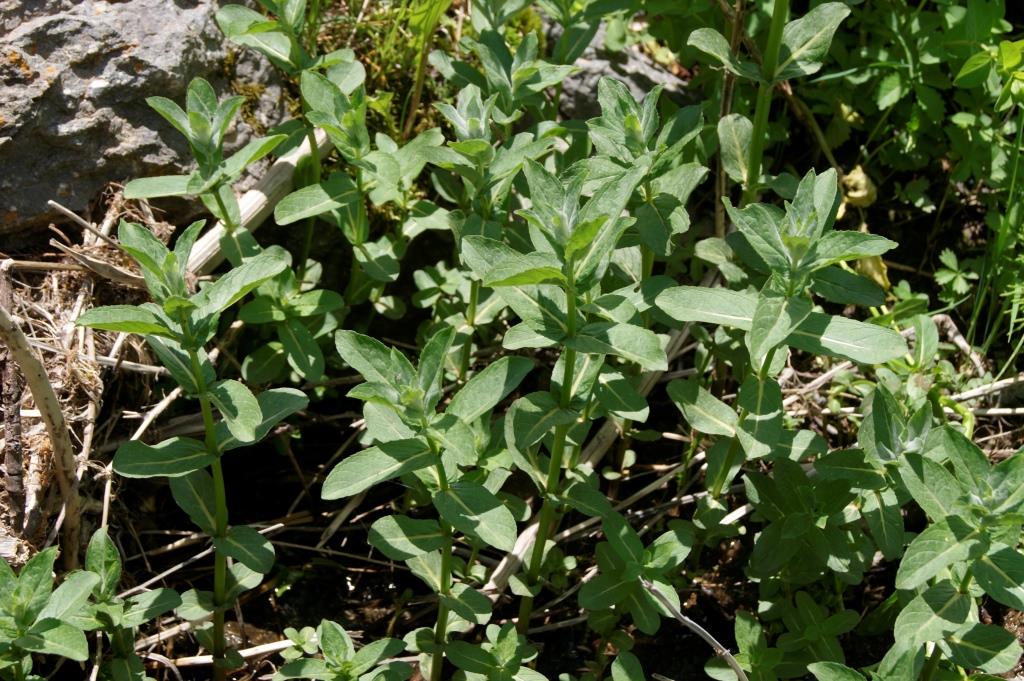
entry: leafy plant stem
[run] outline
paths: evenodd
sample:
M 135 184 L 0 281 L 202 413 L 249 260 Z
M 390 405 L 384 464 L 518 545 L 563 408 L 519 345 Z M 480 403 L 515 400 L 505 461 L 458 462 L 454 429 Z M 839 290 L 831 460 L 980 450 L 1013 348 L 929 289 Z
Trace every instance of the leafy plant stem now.
M 306 223 L 306 230 L 299 265 L 297 277 L 301 287 L 306 274 L 307 264 L 311 250 L 313 237 L 316 221 L 316 216 L 311 216 Z M 322 173 L 314 127 L 310 125 L 307 125 L 306 133 L 312 155 L 314 178 L 313 184 L 318 184 L 322 178 Z
M 234 224 L 230 219 L 228 210 L 221 197 L 218 188 L 212 192 L 216 203 L 221 214 L 226 234 L 231 240 L 234 245 L 234 250 L 239 260 L 239 263 L 232 262 L 233 265 L 240 264 L 243 254 L 242 248 L 237 236 L 238 225 Z
M 186 313 L 181 313 L 181 327 L 185 336 L 194 379 L 198 389 L 200 406 L 204 425 L 206 450 L 216 458 L 210 466 L 214 485 L 215 523 L 215 537 L 222 537 L 226 535 L 228 527 L 228 514 L 226 500 L 226 489 L 221 463 L 212 406 L 206 392 L 207 387 L 198 352 L 194 349 L 192 332 Z M 222 681 L 226 676 L 226 668 L 217 662 L 224 660 L 226 651 L 224 627 L 225 620 L 224 610 L 227 588 L 227 557 L 221 551 L 214 551 L 214 594 L 213 637 L 214 677 L 215 681 Z
M 213 653 L 215 661 L 224 659 L 226 651 L 224 630 L 225 620 L 225 602 L 227 587 L 227 556 L 217 550 L 214 555 L 214 597 L 216 609 L 214 613 L 213 626 L 214 649 Z M 224 478 L 221 464 L 219 458 L 211 466 L 215 495 L 215 517 L 217 536 L 224 536 L 227 531 L 227 511 Z M 215 679 L 221 679 L 225 677 L 226 669 L 215 664 Z
M 920 681 L 931 681 L 941 659 L 941 650 L 938 645 L 935 645 L 921 673 Z
M 466 319 L 466 323 L 468 328 L 466 341 L 462 349 L 460 363 L 460 371 L 459 376 L 460 380 L 465 381 L 467 376 L 470 364 L 472 352 L 472 344 L 475 327 L 475 320 L 478 303 L 480 285 L 479 281 L 474 280 L 471 283 Z
M 717 160 L 715 184 L 715 237 L 724 238 L 726 234 L 725 208 L 722 200 L 726 193 L 727 188 L 724 162 L 720 153 Z M 720 94 L 719 121 L 731 113 L 736 77 L 731 71 L 723 70 L 722 82 Z M 743 0 L 736 0 L 731 16 L 727 16 L 726 22 L 730 27 L 730 51 L 735 54 L 742 35 Z
M 560 486 L 562 466 L 570 423 L 555 427 L 551 454 L 545 482 L 544 496 L 538 520 L 537 533 L 529 558 L 527 569 L 527 584 L 532 589 L 537 583 L 543 560 L 545 544 L 553 529 L 556 507 L 554 496 Z M 572 396 L 572 388 L 576 359 L 576 350 L 566 347 L 563 352 L 562 358 L 564 367 L 559 404 L 562 409 L 568 409 Z M 521 599 L 516 629 L 524 635 L 528 628 L 533 605 L 533 596 L 525 596 Z M 570 277 L 567 288 L 568 312 L 568 337 L 572 338 L 576 331 L 575 284 Z M 572 263 L 567 269 L 572 272 Z
M 445 601 L 445 597 L 450 595 L 451 591 L 452 571 L 452 549 L 453 539 L 451 526 L 442 519 L 439 526 L 447 539 L 441 549 L 440 584 L 441 589 L 434 633 L 434 642 L 438 650 L 432 655 L 430 681 L 440 681 L 443 664 L 443 649 L 447 635 L 448 607 Z M 437 462 L 435 467 L 438 475 L 438 482 L 441 493 L 449 489 L 449 482 L 437 447 L 433 440 L 428 437 L 428 442 Z M 427 427 L 424 421 L 424 429 Z
M 768 39 L 762 62 L 762 80 L 759 84 L 748 159 L 745 187 L 742 199 L 742 205 L 749 204 L 756 197 L 760 175 L 772 92 L 774 87 L 773 83 L 781 44 L 782 33 L 788 14 L 788 0 L 776 0 L 774 4 Z

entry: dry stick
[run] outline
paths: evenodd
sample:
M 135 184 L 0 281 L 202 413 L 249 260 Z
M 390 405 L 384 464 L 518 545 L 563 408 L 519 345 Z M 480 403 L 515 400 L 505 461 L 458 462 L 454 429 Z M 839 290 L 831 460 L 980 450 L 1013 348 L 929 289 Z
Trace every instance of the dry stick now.
M 3 409 L 4 417 L 4 449 L 5 485 L 12 529 L 20 535 L 23 531 L 25 496 L 24 484 L 23 449 L 21 434 L 21 423 L 20 406 L 23 386 L 20 373 L 10 352 L 5 352 L 0 368 L 0 405 Z M 12 261 L 8 260 L 0 264 L 0 308 L 13 309 L 13 294 L 10 273 Z
M 237 229 L 254 232 L 272 212 L 275 205 L 291 190 L 294 171 L 300 159 L 310 154 L 311 148 L 307 139 L 296 149 L 278 159 L 254 188 L 243 195 L 239 201 L 241 220 Z M 188 261 L 188 269 L 197 275 L 210 274 L 223 259 L 220 241 L 226 233 L 223 223 L 219 222 L 196 242 Z M 317 128 L 315 135 L 319 157 L 323 158 L 330 152 L 332 145 L 324 132 Z
M 271 654 L 295 646 L 293 641 L 286 639 L 239 650 L 237 651 L 240 656 L 245 659 Z M 201 655 L 179 658 L 173 660 L 173 664 L 178 667 L 204 666 L 213 664 L 213 655 Z
M 68 571 L 78 566 L 79 532 L 79 501 L 75 493 L 76 465 L 74 452 L 65 420 L 59 402 L 42 364 L 30 348 L 27 338 L 10 316 L 5 306 L 0 305 L 0 339 L 7 345 L 9 354 L 21 370 L 30 389 L 47 431 L 53 452 L 53 461 L 57 480 L 63 500 L 64 524 L 63 539 L 64 551 L 63 560 Z
M 652 596 L 662 604 L 675 619 L 692 631 L 710 645 L 718 656 L 722 657 L 735 673 L 739 681 L 748 681 L 748 678 L 739 664 L 727 648 L 717 641 L 708 631 L 679 611 L 661 592 L 657 590 L 651 582 L 644 577 L 640 577 L 641 584 Z
M 955 401 L 966 401 L 987 395 L 991 393 L 1000 391 L 1018 383 L 1024 382 L 1024 374 L 996 381 L 965 391 L 952 395 L 951 399 Z

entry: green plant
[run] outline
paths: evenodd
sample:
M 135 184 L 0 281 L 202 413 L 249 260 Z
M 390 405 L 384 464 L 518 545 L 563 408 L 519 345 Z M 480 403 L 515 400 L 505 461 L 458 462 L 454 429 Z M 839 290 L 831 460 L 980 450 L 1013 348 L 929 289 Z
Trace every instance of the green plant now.
M 219 379 L 205 347 L 217 332 L 220 315 L 259 286 L 281 273 L 290 263 L 286 253 L 278 247 L 269 248 L 248 259 L 196 293 L 191 293 L 186 280 L 188 256 L 204 224 L 195 223 L 182 233 L 171 251 L 144 227 L 123 221 L 118 229 L 119 245 L 139 266 L 154 302 L 138 306 L 118 305 L 92 309 L 81 315 L 76 323 L 96 329 L 140 334 L 186 395 L 198 401 L 203 416 L 204 440 L 176 436 L 154 445 L 132 440 L 119 448 L 113 462 L 114 471 L 125 477 L 168 477 L 175 500 L 203 532 L 212 539 L 215 550 L 214 593 L 194 590 L 182 596 L 194 620 L 213 614 L 212 636 L 206 640 L 216 660 L 215 675 L 222 679 L 232 662 L 224 640 L 224 613 L 242 591 L 252 588 L 273 565 L 274 549 L 263 536 L 248 526 L 229 526 L 226 488 L 221 461 L 223 453 L 263 439 L 275 424 L 305 406 L 308 400 L 301 392 L 286 388 L 271 389 L 256 396 L 242 383 L 234 379 Z M 229 567 L 229 557 L 239 561 Z M 216 422 L 214 409 L 223 419 Z
M 136 634 L 140 626 L 181 605 L 182 599 L 173 589 L 158 588 L 127 598 L 118 597 L 117 591 L 122 575 L 122 564 L 118 550 L 109 537 L 106 528 L 99 528 L 90 540 L 86 553 L 85 573 L 95 577 L 88 603 L 70 620 L 85 631 L 102 630 L 109 641 L 111 650 L 102 663 L 102 671 L 115 681 L 142 680 L 146 678 L 144 666 L 135 649 Z
M 0 593 L 4 594 L 0 602 L 0 678 L 16 681 L 31 681 L 43 678 L 33 674 L 33 654 L 38 653 L 59 656 L 77 661 L 85 661 L 88 656 L 88 644 L 84 633 L 74 620 L 79 614 L 100 577 L 87 571 L 76 571 L 68 574 L 60 586 L 54 589 L 53 569 L 57 551 L 55 547 L 43 551 L 32 557 L 17 576 L 5 561 L 0 561 Z
M 199 196 L 209 211 L 222 222 L 225 228 L 225 252 L 233 262 L 238 262 L 248 251 L 240 241 L 239 228 L 241 219 L 238 202 L 231 185 L 249 166 L 273 151 L 287 136 L 278 135 L 250 140 L 243 148 L 226 160 L 223 154 L 224 137 L 244 100 L 242 96 L 234 96 L 218 102 L 216 93 L 208 82 L 201 78 L 194 78 L 189 85 L 185 111 L 173 101 L 163 97 L 147 97 L 147 103 L 185 137 L 198 166 L 190 175 L 176 175 L 137 179 L 125 184 L 125 198 L 151 198 L 177 196 Z
M 490 460 L 485 451 L 489 412 L 521 382 L 533 364 L 524 358 L 508 357 L 496 360 L 466 383 L 442 411 L 438 411 L 454 330 L 444 327 L 431 337 L 414 368 L 405 356 L 371 338 L 351 331 L 339 331 L 335 339 L 341 357 L 367 380 L 348 394 L 363 401 L 368 431 L 377 444 L 345 459 L 328 474 L 321 494 L 326 500 L 352 496 L 384 481 L 401 476 L 435 507 L 439 519 L 416 519 L 403 515 L 387 516 L 373 523 L 369 542 L 389 557 L 406 561 L 412 571 L 439 595 L 439 607 L 435 627 L 424 636 L 410 633 L 415 649 L 425 654 L 420 667 L 429 668 L 431 681 L 442 679 L 442 661 L 450 631 L 465 624 L 485 624 L 490 617 L 490 601 L 472 589 L 453 580 L 455 531 L 463 533 L 471 544 L 511 550 L 517 533 L 513 514 L 496 494 L 509 472 L 500 460 Z
M 285 664 L 273 676 L 274 680 L 293 679 L 313 679 L 321 681 L 404 681 L 410 677 L 413 668 L 403 662 L 381 663 L 404 649 L 404 644 L 399 640 L 387 638 L 378 640 L 368 644 L 356 651 L 351 638 L 342 626 L 332 621 L 323 620 L 314 632 L 310 631 L 308 637 L 292 630 L 290 638 L 297 643 L 294 652 L 285 657 L 295 658 Z M 322 658 L 304 657 L 301 653 L 312 654 L 320 652 Z

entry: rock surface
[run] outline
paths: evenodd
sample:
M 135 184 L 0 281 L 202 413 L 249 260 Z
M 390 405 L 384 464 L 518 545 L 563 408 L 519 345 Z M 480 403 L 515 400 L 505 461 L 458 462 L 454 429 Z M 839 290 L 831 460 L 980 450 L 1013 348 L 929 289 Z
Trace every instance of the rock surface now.
M 236 60 L 229 59 L 229 47 L 213 18 L 218 5 L 214 0 L 83 0 L 0 0 L 0 236 L 45 225 L 54 216 L 45 203 L 51 198 L 78 212 L 84 210 L 108 182 L 161 174 L 186 172 L 189 162 L 188 146 L 177 132 L 145 104 L 145 97 L 159 94 L 182 102 L 188 82 L 196 75 L 209 79 L 222 98 L 243 89 L 242 94 L 258 92 L 243 108 L 245 114 L 225 142 L 229 150 L 243 145 L 255 131 L 281 121 L 285 113 L 280 81 L 270 64 L 250 51 L 238 52 Z
M 605 29 L 603 24 L 575 64 L 580 70 L 564 81 L 560 109 L 565 118 L 584 120 L 601 115 L 600 105 L 597 100 L 598 82 L 602 77 L 612 77 L 624 83 L 636 100 L 640 100 L 656 85 L 664 85 L 664 94 L 681 105 L 694 104 L 693 95 L 687 92 L 687 82 L 668 71 L 635 46 L 630 46 L 618 53 L 605 49 Z M 562 29 L 557 25 L 548 24 L 548 31 L 552 44 Z

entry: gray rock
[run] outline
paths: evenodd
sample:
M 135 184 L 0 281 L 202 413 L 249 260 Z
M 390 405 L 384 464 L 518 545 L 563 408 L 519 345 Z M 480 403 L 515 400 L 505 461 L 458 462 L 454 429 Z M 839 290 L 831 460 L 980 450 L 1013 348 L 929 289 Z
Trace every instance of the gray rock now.
M 686 91 L 688 83 L 667 70 L 633 45 L 619 52 L 604 49 L 605 28 L 603 24 L 576 63 L 579 71 L 564 81 L 560 109 L 565 118 L 584 120 L 600 115 L 600 106 L 597 100 L 598 82 L 602 77 L 611 77 L 621 81 L 625 84 L 635 99 L 639 100 L 656 85 L 664 85 L 664 93 L 681 105 L 696 103 L 694 96 Z M 552 43 L 556 39 L 562 28 L 552 23 L 548 28 Z
M 285 107 L 277 74 L 267 62 L 250 51 L 237 52 L 237 60 L 228 59 L 230 48 L 213 19 L 218 5 L 214 0 L 125 0 L 117 2 L 98 0 L 0 0 L 0 236 L 38 227 L 55 217 L 45 203 L 51 198 L 78 212 L 85 209 L 107 183 L 154 175 L 187 172 L 191 160 L 183 137 L 146 105 L 145 98 L 157 94 L 182 102 L 188 82 L 195 76 L 205 76 L 224 97 L 242 84 L 248 93 L 259 92 L 244 107 L 245 114 L 226 141 L 228 150 L 238 148 L 255 134 L 285 118 Z

